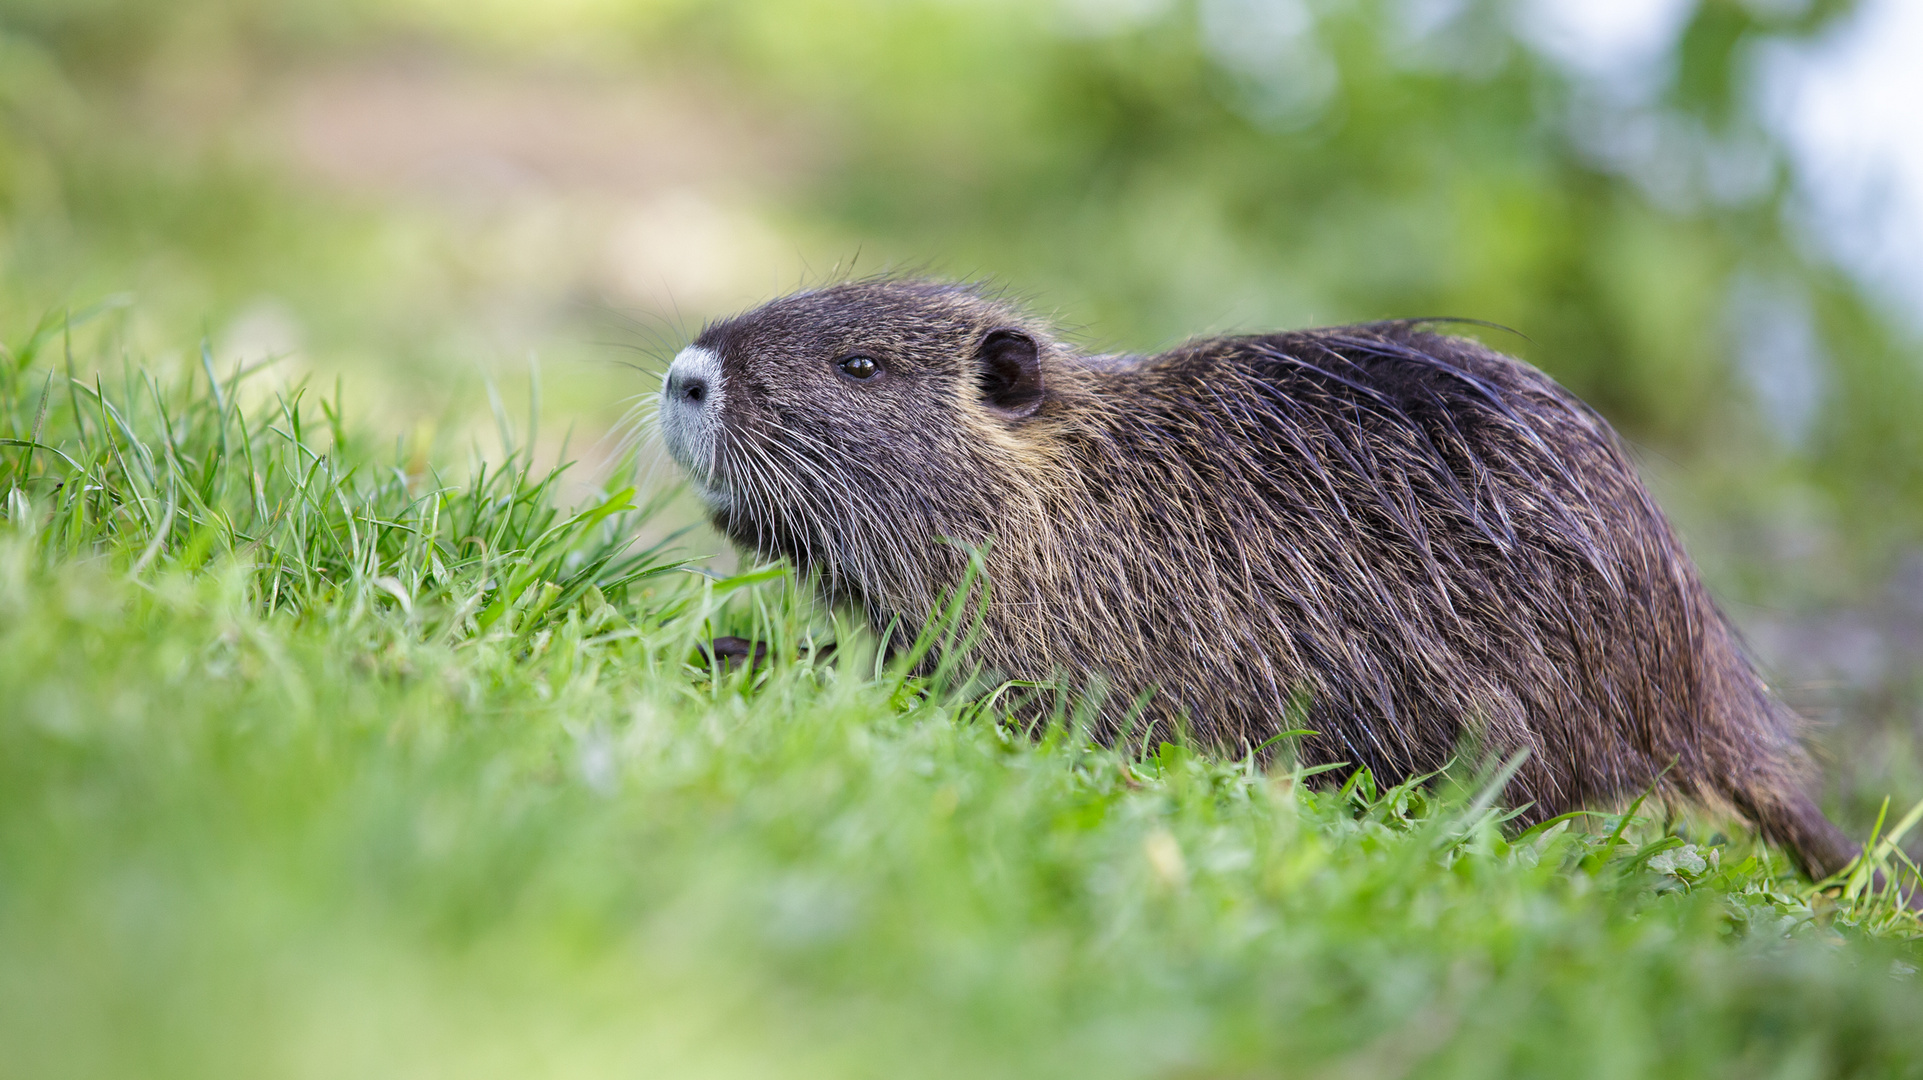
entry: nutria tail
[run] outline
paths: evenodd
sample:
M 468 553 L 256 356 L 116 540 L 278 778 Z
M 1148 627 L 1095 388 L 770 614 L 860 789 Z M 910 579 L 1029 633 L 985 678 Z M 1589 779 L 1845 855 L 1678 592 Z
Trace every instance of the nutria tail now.
M 1739 812 L 1756 824 L 1764 839 L 1785 849 L 1803 872 L 1813 881 L 1819 881 L 1843 869 L 1858 855 L 1859 849 L 1840 829 L 1827 818 L 1808 795 L 1792 784 L 1758 786 L 1746 791 L 1730 791 L 1729 796 Z

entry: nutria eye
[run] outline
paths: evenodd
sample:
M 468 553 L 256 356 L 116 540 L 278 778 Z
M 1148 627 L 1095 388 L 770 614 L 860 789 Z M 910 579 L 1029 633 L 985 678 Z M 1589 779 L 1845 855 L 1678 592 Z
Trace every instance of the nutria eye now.
M 837 362 L 839 368 L 843 373 L 856 380 L 869 380 L 880 372 L 880 367 L 872 358 L 860 355 L 854 355 L 843 358 Z

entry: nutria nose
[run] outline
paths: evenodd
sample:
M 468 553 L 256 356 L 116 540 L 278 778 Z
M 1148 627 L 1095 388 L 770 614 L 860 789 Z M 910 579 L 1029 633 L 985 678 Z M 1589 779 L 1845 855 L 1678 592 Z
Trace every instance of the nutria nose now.
M 708 383 L 705 377 L 695 374 L 671 377 L 670 396 L 678 400 L 683 400 L 696 404 L 703 402 L 708 395 Z
M 659 417 L 666 446 L 672 456 L 685 467 L 695 471 L 705 484 L 714 480 L 712 474 L 716 464 L 716 445 L 728 388 L 720 356 L 710 348 L 691 345 L 680 351 L 670 365 L 661 386 Z
M 722 393 L 720 359 L 711 349 L 691 345 L 679 353 L 669 367 L 663 387 L 663 404 L 671 410 L 685 413 L 692 417 L 706 416 L 719 408 Z

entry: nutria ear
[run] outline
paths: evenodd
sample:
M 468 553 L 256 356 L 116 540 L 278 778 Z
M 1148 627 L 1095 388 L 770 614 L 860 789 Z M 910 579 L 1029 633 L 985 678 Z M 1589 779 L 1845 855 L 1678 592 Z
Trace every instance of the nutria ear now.
M 1027 417 L 1039 410 L 1044 398 L 1044 387 L 1040 368 L 1038 347 L 1034 339 L 1026 333 L 1016 329 L 1003 328 L 990 331 L 984 338 L 976 353 L 978 381 L 983 400 L 994 409 L 1014 417 Z

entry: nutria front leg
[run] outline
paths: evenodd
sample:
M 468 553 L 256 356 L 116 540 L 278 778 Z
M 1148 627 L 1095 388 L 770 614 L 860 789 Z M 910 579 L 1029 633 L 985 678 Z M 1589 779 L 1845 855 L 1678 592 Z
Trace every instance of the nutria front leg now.
M 767 643 L 734 636 L 722 636 L 704 644 L 697 644 L 703 663 L 710 668 L 718 666 L 730 671 L 746 662 L 751 670 L 758 669 L 766 662 L 769 650 Z M 810 663 L 820 663 L 832 658 L 836 650 L 836 642 L 831 642 L 821 645 L 803 646 L 802 657 Z
M 733 636 L 714 637 L 711 642 L 697 645 L 707 666 L 730 670 L 747 661 L 751 669 L 760 667 L 766 660 L 768 649 L 766 643 Z

